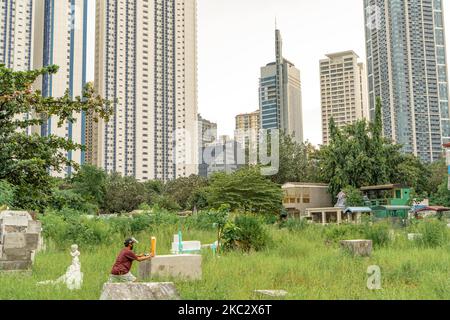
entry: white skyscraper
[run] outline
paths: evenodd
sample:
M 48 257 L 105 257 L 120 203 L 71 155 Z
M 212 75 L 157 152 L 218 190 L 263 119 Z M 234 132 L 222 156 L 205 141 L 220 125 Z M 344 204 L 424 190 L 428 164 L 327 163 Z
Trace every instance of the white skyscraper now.
M 371 118 L 375 117 L 376 98 L 381 97 L 384 135 L 402 146 L 405 153 L 415 154 L 424 161 L 429 162 L 440 159 L 442 155 L 442 144 L 450 141 L 450 122 L 448 77 L 443 4 L 443 0 L 364 0 L 366 23 L 366 35 L 369 105 Z
M 143 181 L 153 179 L 167 180 L 198 173 L 197 85 L 197 51 L 196 0 L 97 0 L 96 65 L 95 75 L 97 90 L 104 98 L 117 101 L 114 116 L 109 123 L 88 121 L 88 161 L 111 172 L 117 172 Z
M 339 128 L 365 118 L 369 118 L 368 114 L 367 99 L 367 81 L 364 63 L 358 63 L 358 55 L 352 51 L 347 51 L 331 54 L 327 54 L 327 59 L 320 60 L 321 92 L 323 145 L 329 144 L 329 123 L 332 117 Z
M 33 5 L 34 0 L 0 0 L 0 63 L 4 64 L 9 68 L 19 71 L 30 70 L 33 66 L 33 48 L 34 28 L 33 28 L 35 13 L 35 9 Z
M 80 96 L 86 82 L 87 36 L 87 0 L 0 0 L 0 63 L 5 63 L 7 67 L 18 71 L 36 69 L 55 64 L 59 66 L 58 74 L 41 77 L 34 85 L 34 89 L 41 90 L 44 96 L 62 97 L 67 90 L 71 97 Z M 79 144 L 85 144 L 85 127 L 84 114 L 73 115 L 77 122 L 71 123 L 65 123 L 60 129 L 57 125 L 58 120 L 53 118 L 46 121 L 47 125 L 41 126 L 40 131 L 41 135 L 55 135 L 68 138 Z M 67 158 L 80 163 L 84 163 L 84 152 L 77 151 L 67 153 Z M 67 168 L 66 174 L 71 174 L 73 168 Z

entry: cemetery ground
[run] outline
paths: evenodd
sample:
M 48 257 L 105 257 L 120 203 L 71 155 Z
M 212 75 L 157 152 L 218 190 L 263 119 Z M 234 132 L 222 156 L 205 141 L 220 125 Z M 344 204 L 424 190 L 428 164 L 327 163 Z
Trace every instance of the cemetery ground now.
M 289 294 L 285 299 L 293 300 L 326 299 L 450 299 L 450 242 L 434 247 L 426 247 L 416 242 L 408 241 L 406 231 L 402 229 L 396 229 L 395 240 L 380 246 L 376 246 L 370 258 L 353 257 L 341 250 L 337 241 L 329 241 L 329 234 L 336 240 L 343 237 L 358 239 L 358 235 L 344 232 L 354 227 L 348 226 L 303 226 L 297 230 L 281 229 L 275 225 L 267 227 L 272 240 L 270 246 L 262 251 L 245 253 L 240 251 L 222 252 L 217 258 L 210 249 L 202 251 L 203 259 L 203 279 L 199 281 L 181 281 L 174 279 L 154 279 L 150 281 L 162 281 L 173 280 L 183 299 L 190 300 L 256 300 L 262 297 L 254 296 L 254 290 L 286 290 Z M 71 260 L 68 247 L 65 251 L 56 247 L 54 242 L 48 240 L 47 251 L 37 254 L 32 273 L 28 274 L 15 273 L 9 274 L 0 274 L 0 300 L 99 300 L 103 284 L 107 281 L 113 263 L 122 246 L 123 238 L 118 235 L 108 243 L 87 248 L 80 246 L 82 271 L 84 275 L 83 289 L 76 291 L 70 291 L 64 286 L 36 286 L 37 282 L 55 278 L 64 273 Z M 151 235 L 158 238 L 158 254 L 169 254 L 171 241 L 178 230 L 178 225 L 160 227 L 135 235 L 140 242 L 134 251 L 140 253 L 149 251 Z M 200 240 L 203 244 L 214 243 L 217 235 L 213 230 L 209 231 L 191 229 L 183 231 L 184 240 Z M 380 266 L 382 274 L 382 290 L 368 290 L 367 285 L 368 276 L 367 269 L 373 265 Z M 134 263 L 132 274 L 138 275 L 138 263 Z

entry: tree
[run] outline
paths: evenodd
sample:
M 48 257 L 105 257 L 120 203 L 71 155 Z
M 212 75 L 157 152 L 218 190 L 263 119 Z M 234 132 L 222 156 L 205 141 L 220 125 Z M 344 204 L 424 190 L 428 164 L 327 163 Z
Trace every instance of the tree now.
M 128 213 L 138 209 L 140 205 L 146 202 L 146 191 L 144 185 L 140 183 L 133 177 L 123 177 L 118 173 L 114 173 L 109 175 L 106 182 L 106 190 L 103 204 L 101 208 L 103 213 L 108 213 L 112 214 L 119 213 Z
M 292 139 L 292 137 L 282 132 L 280 136 L 279 163 L 280 165 L 278 173 L 272 177 L 272 181 L 278 184 L 283 184 L 289 182 L 319 182 L 317 161 L 316 160 L 316 149 L 309 143 L 298 143 Z
M 280 187 L 265 177 L 261 175 L 259 167 L 251 167 L 239 170 L 232 174 L 228 175 L 224 173 L 218 173 L 212 176 L 210 182 L 210 186 L 207 188 L 208 192 L 208 203 L 210 207 L 216 207 L 224 204 L 229 206 L 233 210 L 240 210 L 255 213 L 268 213 L 279 214 L 282 206 L 282 191 Z
M 33 91 L 32 84 L 40 77 L 49 76 L 58 72 L 58 67 L 53 65 L 38 70 L 28 71 L 13 71 L 0 64 L 0 144 L 1 148 L 0 159 L 0 178 L 9 182 L 16 187 L 15 206 L 25 209 L 43 210 L 51 194 L 52 184 L 49 171 L 59 172 L 68 167 L 77 168 L 77 164 L 66 157 L 66 152 L 83 149 L 83 147 L 66 138 L 52 135 L 46 136 L 40 136 L 36 134 L 27 135 L 24 133 L 26 129 L 42 125 L 51 117 L 57 119 L 59 127 L 68 122 L 74 122 L 74 114 L 82 112 L 92 116 L 96 121 L 100 117 L 107 120 L 112 112 L 110 107 L 111 103 L 94 94 L 94 89 L 92 83 L 86 86 L 81 97 L 72 98 L 68 92 L 61 98 L 43 97 L 40 91 Z
M 346 195 L 346 206 L 349 207 L 359 207 L 364 205 L 364 200 L 362 192 L 358 189 L 351 186 L 349 186 L 343 189 L 343 190 Z
M 13 206 L 12 205 L 14 201 L 14 187 L 6 181 L 4 181 L 0 180 L 0 208 L 9 206 Z
M 321 149 L 319 155 L 320 174 L 323 180 L 330 184 L 330 192 L 334 197 L 344 188 L 348 186 L 359 188 L 363 186 L 376 185 L 390 183 L 401 183 L 406 184 L 421 191 L 422 186 L 421 182 L 426 180 L 427 171 L 419 159 L 411 155 L 405 155 L 400 152 L 402 146 L 394 144 L 382 136 L 382 123 L 381 100 L 377 98 L 376 117 L 373 123 L 368 124 L 364 121 L 358 121 L 339 130 L 333 120 L 330 121 L 330 144 Z
M 107 173 L 103 170 L 91 165 L 83 165 L 77 173 L 73 177 L 71 181 L 73 187 L 73 191 L 78 194 L 84 199 L 89 202 L 95 205 L 100 206 L 104 203 L 104 199 L 106 191 Z
M 195 203 L 193 196 L 200 189 L 206 187 L 208 183 L 206 179 L 202 177 L 195 175 L 190 175 L 192 176 L 179 178 L 168 182 L 165 187 L 165 194 L 170 197 L 183 209 L 188 210 L 192 210 Z

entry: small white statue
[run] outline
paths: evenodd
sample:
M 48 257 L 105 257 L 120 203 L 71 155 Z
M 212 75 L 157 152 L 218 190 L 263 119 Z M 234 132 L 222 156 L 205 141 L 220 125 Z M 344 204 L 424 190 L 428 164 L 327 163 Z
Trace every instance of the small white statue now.
M 79 259 L 80 253 L 78 250 L 78 245 L 71 245 L 72 264 L 68 268 L 66 274 L 54 281 L 46 281 L 38 283 L 40 285 L 45 285 L 49 284 L 54 285 L 62 283 L 66 283 L 68 290 L 77 290 L 81 289 L 83 282 L 83 274 L 81 271 L 81 264 Z

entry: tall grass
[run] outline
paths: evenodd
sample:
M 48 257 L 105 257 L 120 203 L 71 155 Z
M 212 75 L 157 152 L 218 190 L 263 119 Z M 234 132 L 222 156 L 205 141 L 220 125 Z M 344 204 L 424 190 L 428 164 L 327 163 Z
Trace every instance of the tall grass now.
M 203 251 L 203 277 L 201 281 L 188 282 L 175 280 L 176 285 L 183 299 L 259 299 L 253 292 L 260 289 L 277 289 L 289 291 L 288 299 L 450 299 L 450 244 L 440 236 L 436 246 L 425 246 L 419 243 L 408 241 L 406 234 L 412 230 L 396 230 L 397 235 L 394 239 L 384 243 L 387 226 L 380 227 L 382 231 L 373 231 L 383 244 L 375 247 L 372 258 L 355 258 L 343 253 L 337 244 L 326 240 L 332 238 L 336 241 L 343 237 L 355 237 L 364 236 L 366 226 L 335 226 L 325 227 L 314 225 L 310 225 L 295 229 L 281 228 L 277 226 L 269 227 L 269 232 L 274 244 L 265 250 L 247 253 L 237 252 L 222 253 L 215 257 L 210 249 Z M 122 246 L 122 235 L 115 234 L 103 244 L 92 246 L 80 246 L 82 268 L 85 278 L 82 290 L 72 292 L 63 287 L 41 286 L 35 284 L 40 281 L 55 279 L 62 275 L 70 264 L 69 247 L 62 250 L 52 240 L 48 244 L 48 250 L 37 255 L 32 274 L 0 274 L 0 300 L 9 299 L 98 299 L 116 257 Z M 173 236 L 178 230 L 179 224 L 154 225 L 134 235 L 141 241 L 135 250 L 139 253 L 149 251 L 151 236 L 156 236 L 158 240 L 157 254 L 169 254 Z M 183 228 L 183 239 L 188 240 L 200 240 L 203 244 L 212 243 L 217 239 L 215 230 L 195 228 L 192 224 Z M 380 266 L 382 274 L 382 290 L 372 291 L 367 289 L 367 268 L 373 265 Z M 416 226 L 425 232 L 435 224 Z M 137 263 L 135 263 L 132 272 L 137 274 Z M 448 235 L 448 229 L 438 229 Z M 156 279 L 153 281 L 163 281 L 172 279 Z

